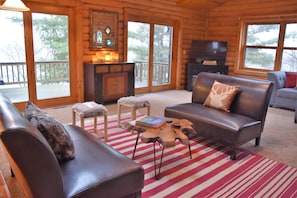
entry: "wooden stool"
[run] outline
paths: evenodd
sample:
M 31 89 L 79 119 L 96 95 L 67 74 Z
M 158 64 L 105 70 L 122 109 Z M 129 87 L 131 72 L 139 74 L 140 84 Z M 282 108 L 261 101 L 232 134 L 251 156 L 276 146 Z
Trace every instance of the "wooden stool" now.
M 138 97 L 132 96 L 127 96 L 129 97 L 124 97 L 120 98 L 117 102 L 118 118 L 118 125 L 120 128 L 121 120 L 121 107 L 123 106 L 127 107 L 131 109 L 131 119 L 134 120 L 136 119 L 136 110 L 142 108 L 147 108 L 147 115 L 150 115 L 150 103 L 146 100 L 142 99 Z
M 77 113 L 80 117 L 80 119 L 81 127 L 84 128 L 84 119 L 87 118 L 93 117 L 94 119 L 94 132 L 97 133 L 97 117 L 103 115 L 104 117 L 104 134 L 103 136 L 106 141 L 107 139 L 107 111 L 106 107 L 101 104 L 98 104 L 92 101 L 88 102 L 80 103 L 75 104 L 72 108 L 72 121 L 73 125 L 76 125 L 76 119 L 75 117 Z

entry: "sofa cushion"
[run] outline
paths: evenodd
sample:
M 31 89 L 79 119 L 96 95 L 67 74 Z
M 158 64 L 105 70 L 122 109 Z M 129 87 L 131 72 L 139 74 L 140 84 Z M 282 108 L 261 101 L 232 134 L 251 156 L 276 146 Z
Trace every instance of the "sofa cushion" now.
M 297 87 L 297 72 L 286 72 L 286 75 L 285 88 L 292 88 Z
M 261 133 L 259 129 L 261 125 L 261 122 L 246 116 L 230 112 L 220 111 L 213 108 L 209 108 L 203 105 L 195 103 L 184 103 L 171 106 L 165 108 L 165 117 L 180 118 L 187 119 L 193 123 L 195 130 L 199 136 L 205 137 L 209 137 L 221 140 L 226 143 L 231 143 L 238 144 L 238 135 L 242 139 L 246 138 L 246 136 L 253 135 Z M 252 130 L 252 132 L 245 135 L 239 135 L 245 133 L 250 130 Z
M 63 161 L 67 160 L 74 159 L 75 155 L 74 154 L 74 145 L 72 140 L 62 124 L 56 120 L 50 115 L 42 110 L 32 103 L 31 102 L 27 102 L 26 107 L 24 114 L 25 118 L 27 118 L 43 135 L 48 142 L 52 149 L 55 154 L 58 161 Z
M 225 84 L 219 82 L 215 80 L 211 88 L 211 90 L 204 103 L 205 106 L 215 108 L 224 111 L 228 112 L 230 111 L 230 107 L 235 96 L 239 89 L 239 86 L 232 86 Z
M 276 97 L 282 98 L 286 98 L 290 99 L 295 100 L 297 101 L 297 90 L 293 88 L 283 88 L 278 90 L 276 95 L 278 96 Z

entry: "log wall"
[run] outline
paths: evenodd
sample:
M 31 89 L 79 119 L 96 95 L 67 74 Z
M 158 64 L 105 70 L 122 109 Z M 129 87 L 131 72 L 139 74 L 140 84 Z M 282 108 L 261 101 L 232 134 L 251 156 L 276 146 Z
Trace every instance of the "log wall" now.
M 228 42 L 227 63 L 225 64 L 229 65 L 229 73 L 232 75 L 257 78 L 266 78 L 266 75 L 239 74 L 235 72 L 235 67 L 237 63 L 238 51 L 239 43 L 240 23 L 239 19 L 242 17 L 270 16 L 281 15 L 296 14 L 297 10 L 297 0 L 285 0 L 287 1 L 279 0 L 244 0 L 238 1 L 234 1 L 230 1 L 226 3 L 222 6 L 211 11 L 208 16 L 207 35 L 207 39 L 212 40 L 224 40 Z
M 151 17 L 176 21 L 180 26 L 179 35 L 178 47 L 176 50 L 178 51 L 176 59 L 177 61 L 177 66 L 175 76 L 177 79 L 174 88 L 183 90 L 185 82 L 185 66 L 188 60 L 191 44 L 191 40 L 196 39 L 205 39 L 206 23 L 206 19 L 207 13 L 204 11 L 196 12 L 198 11 L 178 7 L 171 3 L 153 1 L 117 0 L 112 1 L 104 0 L 82 0 L 83 22 L 82 32 L 83 38 L 82 42 L 83 50 L 83 61 L 91 61 L 97 56 L 100 60 L 104 58 L 105 51 L 93 51 L 89 49 L 89 32 L 90 28 L 89 17 L 89 10 L 93 9 L 113 11 L 119 13 L 119 19 L 118 26 L 119 24 L 118 39 L 118 50 L 115 52 L 112 51 L 112 56 L 118 57 L 118 61 L 126 61 L 125 52 L 125 25 L 125 15 L 142 15 L 145 17 Z
M 76 38 L 75 45 L 75 66 L 70 69 L 75 69 L 77 76 L 75 87 L 78 91 L 76 98 L 78 102 L 83 100 L 83 62 L 87 61 L 91 61 L 95 58 L 104 59 L 104 55 L 107 51 L 98 51 L 90 50 L 89 44 L 90 18 L 90 10 L 93 9 L 116 12 L 119 14 L 118 28 L 118 50 L 110 53 L 120 61 L 125 61 L 125 44 L 126 40 L 125 33 L 125 24 L 126 16 L 130 14 L 138 14 L 148 17 L 173 20 L 177 22 L 179 27 L 178 46 L 175 48 L 177 56 L 172 58 L 177 62 L 174 75 L 176 79 L 173 88 L 178 89 L 183 89 L 185 84 L 185 76 L 186 64 L 188 61 L 191 45 L 191 41 L 195 39 L 224 40 L 228 42 L 227 63 L 230 66 L 229 71 L 230 75 L 238 75 L 233 71 L 236 65 L 238 53 L 239 31 L 239 17 L 258 16 L 277 15 L 288 14 L 297 12 L 297 0 L 236 0 L 228 1 L 223 5 L 208 12 L 204 10 L 182 8 L 169 1 L 151 0 L 55 0 L 51 1 L 47 0 L 24 0 L 24 2 L 45 5 L 51 5 L 68 7 L 72 7 L 75 14 L 74 20 L 70 22 L 75 24 Z M 254 78 L 260 76 L 250 76 Z
M 24 3 L 37 5 L 41 6 L 46 5 L 51 5 L 65 7 L 72 7 L 75 14 L 74 21 L 69 22 L 75 24 L 75 28 L 76 40 L 74 45 L 75 47 L 75 66 L 71 68 L 71 70 L 75 69 L 77 78 L 75 88 L 77 91 L 77 101 L 82 101 L 84 97 L 83 82 L 83 62 L 93 61 L 95 59 L 104 61 L 105 54 L 109 53 L 119 61 L 126 61 L 125 53 L 125 44 L 126 40 L 125 33 L 126 28 L 125 24 L 126 16 L 132 14 L 142 15 L 145 17 L 152 17 L 155 19 L 167 19 L 171 22 L 174 20 L 178 25 L 178 44 L 175 49 L 177 52 L 175 57 L 172 57 L 176 63 L 173 69 L 175 78 L 174 82 L 173 89 L 184 89 L 185 83 L 185 66 L 188 60 L 192 39 L 205 39 L 206 26 L 207 22 L 207 12 L 203 10 L 195 10 L 176 6 L 174 3 L 170 2 L 154 0 L 111 0 L 55 0 L 51 1 L 47 0 L 24 0 Z M 118 12 L 118 50 L 114 51 L 102 51 L 90 50 L 90 10 L 92 9 L 105 11 Z

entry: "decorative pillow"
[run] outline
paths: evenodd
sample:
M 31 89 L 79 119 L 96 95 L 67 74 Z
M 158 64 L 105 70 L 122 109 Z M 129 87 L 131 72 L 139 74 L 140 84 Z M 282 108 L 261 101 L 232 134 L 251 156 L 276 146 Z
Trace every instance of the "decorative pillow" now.
M 297 72 L 286 72 L 286 78 L 285 87 L 288 88 L 293 88 L 297 87 Z
M 67 132 L 62 124 L 56 120 L 50 115 L 42 110 L 32 103 L 31 102 L 27 102 L 26 107 L 24 114 L 25 118 L 26 118 L 41 132 L 48 142 L 52 149 L 55 154 L 58 161 L 64 161 L 74 159 L 74 147 L 73 142 L 71 138 Z
M 230 107 L 235 96 L 239 89 L 239 86 L 232 86 L 221 83 L 215 80 L 213 84 L 210 92 L 203 105 L 221 110 L 223 111 L 230 112 Z

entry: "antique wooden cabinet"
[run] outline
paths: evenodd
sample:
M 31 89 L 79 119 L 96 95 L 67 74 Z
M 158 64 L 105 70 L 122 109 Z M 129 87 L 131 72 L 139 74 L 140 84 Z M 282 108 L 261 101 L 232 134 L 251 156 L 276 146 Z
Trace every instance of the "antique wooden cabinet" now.
M 114 102 L 121 97 L 134 95 L 134 69 L 135 63 L 130 63 L 125 62 L 121 63 L 84 63 L 84 93 L 85 101 L 94 101 L 98 103 L 104 104 L 105 103 Z
M 224 65 L 205 65 L 197 63 L 188 63 L 186 67 L 186 90 L 191 91 L 192 91 L 194 79 L 196 78 L 197 74 L 199 74 L 201 72 L 208 72 L 224 74 L 228 74 L 228 66 Z

